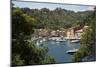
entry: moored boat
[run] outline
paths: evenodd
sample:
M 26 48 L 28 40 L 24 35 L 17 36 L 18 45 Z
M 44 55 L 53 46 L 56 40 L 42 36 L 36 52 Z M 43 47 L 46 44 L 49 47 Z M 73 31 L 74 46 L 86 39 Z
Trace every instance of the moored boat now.
M 79 40 L 73 40 L 70 42 L 75 43 L 77 43 L 81 41 Z
M 74 49 L 66 51 L 66 53 L 71 54 L 75 53 L 80 49 Z

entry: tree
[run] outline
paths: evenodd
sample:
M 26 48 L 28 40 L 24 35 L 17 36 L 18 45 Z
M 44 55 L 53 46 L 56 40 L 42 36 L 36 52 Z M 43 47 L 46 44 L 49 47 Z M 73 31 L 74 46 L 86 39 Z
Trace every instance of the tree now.
M 37 48 L 34 43 L 29 41 L 31 37 L 31 34 L 35 33 L 34 32 L 34 24 L 37 23 L 36 19 L 32 17 L 31 17 L 23 12 L 20 8 L 15 8 L 14 10 L 13 8 L 12 15 L 12 64 L 13 66 L 20 65 L 24 65 L 39 64 L 43 64 L 42 60 L 43 62 L 47 57 L 46 58 L 47 54 L 46 56 L 47 52 L 47 49 L 45 48 Z M 53 63 L 51 59 L 48 59 L 49 63 Z
M 81 47 L 78 52 L 77 51 L 74 55 L 73 61 L 79 62 L 77 61 L 82 61 L 83 58 L 89 56 L 95 56 L 96 54 L 95 55 L 96 50 L 95 52 L 96 48 L 95 50 L 96 46 L 96 30 L 95 32 L 96 26 L 96 15 L 95 17 L 96 12 L 95 14 L 95 8 L 94 11 L 91 15 L 87 16 L 88 17 L 84 20 L 87 22 L 91 22 L 87 24 L 86 23 L 84 24 L 89 26 L 88 27 L 84 29 L 84 31 L 81 37 Z M 95 59 L 94 58 L 94 60 L 95 60 Z

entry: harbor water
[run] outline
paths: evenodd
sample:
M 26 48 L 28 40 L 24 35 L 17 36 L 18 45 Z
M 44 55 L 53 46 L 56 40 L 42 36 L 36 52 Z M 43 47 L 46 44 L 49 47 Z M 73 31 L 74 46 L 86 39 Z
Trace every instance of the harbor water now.
M 43 44 L 46 44 L 48 48 L 48 54 L 47 52 L 48 55 L 53 57 L 55 59 L 56 63 L 67 63 L 72 62 L 73 54 L 70 54 L 66 53 L 66 51 L 75 49 L 79 49 L 80 47 L 80 43 L 79 42 L 77 43 L 73 43 L 69 40 L 63 41 L 57 41 L 51 40 L 49 41 L 43 42 Z

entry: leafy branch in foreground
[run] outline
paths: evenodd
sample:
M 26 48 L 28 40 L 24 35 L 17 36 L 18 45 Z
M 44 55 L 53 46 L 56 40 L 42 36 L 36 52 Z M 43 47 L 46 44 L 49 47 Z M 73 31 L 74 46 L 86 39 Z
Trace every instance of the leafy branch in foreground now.
M 23 11 L 19 8 L 14 8 L 12 12 L 13 12 L 12 15 L 12 64 L 13 66 L 20 65 L 25 65 L 40 64 L 46 64 L 47 62 L 50 63 L 54 63 L 54 59 L 50 57 L 51 58 L 47 57 L 46 56 L 48 50 L 45 48 L 37 48 L 34 43 L 28 41 L 32 38 L 30 37 L 34 32 L 34 24 L 36 23 L 36 19 L 31 17 L 28 15 L 23 13 Z

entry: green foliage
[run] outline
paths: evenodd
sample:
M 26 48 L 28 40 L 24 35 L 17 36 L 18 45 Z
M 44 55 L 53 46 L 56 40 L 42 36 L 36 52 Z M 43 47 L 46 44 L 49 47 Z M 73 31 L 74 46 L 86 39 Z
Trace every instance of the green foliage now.
M 12 34 L 14 38 L 16 36 L 18 38 L 17 34 L 18 35 L 21 35 L 19 36 L 24 35 L 31 35 L 29 34 L 33 33 L 33 26 L 36 21 L 35 19 L 31 17 L 26 14 L 25 14 L 18 8 L 17 8 L 13 10 L 12 17 L 12 27 L 13 25 L 12 32 L 14 34 Z M 27 32 L 28 31 L 30 32 Z
M 90 23 L 86 23 L 84 24 L 89 26 L 88 27 L 84 29 L 84 31 L 81 37 L 81 47 L 78 52 L 77 51 L 74 55 L 73 61 L 75 62 L 82 61 L 82 57 L 83 58 L 87 56 L 91 56 L 91 55 L 95 56 L 95 51 L 96 53 L 95 49 L 96 51 L 95 47 L 96 49 L 96 22 L 95 9 L 94 12 L 88 16 L 87 17 L 84 21 L 88 22 Z
M 16 55 L 12 57 L 15 58 L 12 62 L 13 65 L 23 65 L 24 64 L 24 60 L 21 60 L 19 55 Z
M 21 8 L 23 12 L 31 16 L 32 17 L 33 17 L 37 19 L 37 23 L 33 26 L 36 28 L 44 28 L 56 30 L 62 28 L 69 28 L 76 25 L 80 25 L 84 26 L 85 22 L 83 22 L 84 18 L 85 20 L 88 14 L 92 14 L 93 12 L 94 11 L 90 11 L 78 12 L 77 13 L 73 11 L 67 10 L 61 8 L 57 8 L 53 10 L 50 10 L 46 8 L 38 9 L 33 9 L 25 8 Z
M 85 29 L 83 34 L 82 35 L 81 39 L 81 43 L 87 46 L 89 46 L 91 44 L 92 34 L 90 34 L 94 32 L 93 31 L 91 28 L 86 28 L 88 29 Z
M 92 29 L 88 27 L 89 28 L 85 29 L 84 33 L 82 34 L 81 41 L 81 47 L 77 53 L 75 53 L 73 61 L 78 62 L 82 60 L 82 58 L 85 58 L 83 57 L 91 55 L 96 51 L 92 51 L 96 48 L 94 46 L 95 44 L 94 38 L 96 37 L 91 35 L 94 33 Z
M 53 57 L 47 56 L 49 57 L 45 57 L 47 58 L 43 61 L 42 60 L 42 64 L 51 64 L 55 63 L 55 61 Z
M 25 65 L 38 64 L 44 64 L 47 62 L 45 61 L 44 63 L 41 61 L 47 60 L 47 58 L 46 59 L 47 54 L 46 56 L 48 49 L 46 48 L 37 48 L 34 43 L 30 42 L 29 41 L 31 37 L 31 33 L 32 35 L 34 31 L 34 26 L 36 22 L 37 24 L 37 20 L 35 18 L 31 17 L 27 14 L 26 14 L 19 8 L 14 8 L 12 12 L 12 64 L 13 66 L 20 65 Z M 52 59 L 50 59 L 52 58 L 48 59 L 49 62 L 47 63 L 53 63 Z
M 72 61 L 75 62 L 80 62 L 82 59 L 83 58 L 86 56 L 90 55 L 90 50 L 86 47 L 81 47 L 78 52 L 75 53 L 73 58 Z

